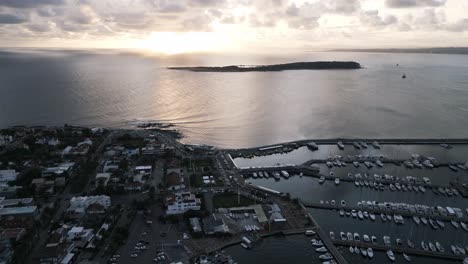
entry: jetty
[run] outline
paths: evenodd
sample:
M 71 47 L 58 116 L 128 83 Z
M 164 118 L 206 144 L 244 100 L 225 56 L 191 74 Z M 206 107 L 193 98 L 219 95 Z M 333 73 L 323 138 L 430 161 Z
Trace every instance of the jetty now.
M 406 210 L 399 210 L 401 209 L 393 210 L 389 210 L 373 208 L 365 207 L 365 208 L 357 206 L 342 206 L 338 204 L 333 205 L 325 203 L 317 203 L 303 202 L 304 206 L 310 208 L 322 209 L 329 210 L 338 210 L 353 211 L 351 210 L 360 211 L 366 211 L 370 213 L 379 214 L 383 213 L 384 214 L 400 215 L 406 217 L 411 217 L 415 216 L 422 217 L 427 217 L 435 220 L 450 221 L 460 221 L 464 222 L 468 221 L 468 217 L 458 218 L 455 216 L 434 215 L 434 214 L 430 215 L 422 213 L 416 212 L 418 211 L 413 212 Z
M 421 250 L 423 249 L 412 248 L 393 246 L 388 246 L 380 244 L 376 244 L 360 241 L 341 240 L 337 239 L 334 239 L 330 241 L 336 245 L 345 246 L 350 246 L 362 248 L 371 248 L 375 250 L 384 251 L 391 250 L 396 253 L 402 253 L 421 256 L 445 259 L 458 261 L 462 260 L 468 256 L 465 255 L 458 255 L 452 254 L 445 252 L 429 251 Z

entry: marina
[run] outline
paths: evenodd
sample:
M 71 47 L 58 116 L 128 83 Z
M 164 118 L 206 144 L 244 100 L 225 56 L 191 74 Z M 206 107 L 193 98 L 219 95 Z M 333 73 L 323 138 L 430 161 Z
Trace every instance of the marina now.
M 468 244 L 468 231 L 461 226 L 467 226 L 468 216 L 465 185 L 468 181 L 468 174 L 463 165 L 468 161 L 465 150 L 467 145 L 452 142 L 451 147 L 444 147 L 434 141 L 428 145 L 421 142 L 405 145 L 395 145 L 378 142 L 376 147 L 368 140 L 361 142 L 367 142 L 366 147 L 358 141 L 342 141 L 343 145 L 324 145 L 315 140 L 307 147 L 298 147 L 282 154 L 278 153 L 242 159 L 251 160 L 252 166 L 239 166 L 239 157 L 233 158 L 233 169 L 243 176 L 247 183 L 274 190 L 277 195 L 289 194 L 293 198 L 299 198 L 310 214 L 345 259 L 352 261 L 357 251 L 362 259 L 367 261 L 389 259 L 389 249 L 397 263 L 410 261 L 417 263 L 420 258 L 435 258 L 439 261 L 459 261 L 465 259 L 456 246 L 462 249 Z M 267 171 L 270 177 L 253 177 L 253 173 L 258 173 Z M 381 238 L 387 235 L 393 239 L 387 245 L 379 244 L 384 242 Z M 354 228 L 357 232 L 342 232 L 347 228 Z M 427 250 L 422 249 L 420 244 L 426 240 Z M 288 171 L 289 177 L 283 177 L 280 171 Z M 280 162 L 282 156 L 289 156 L 286 162 Z M 456 253 L 451 249 L 451 244 L 455 246 Z M 367 228 L 376 231 L 366 233 Z M 415 149 L 402 151 L 398 148 Z M 275 163 L 267 161 L 274 157 Z M 324 148 L 329 151 L 320 153 Z M 289 146 L 286 142 L 281 146 Z M 280 176 L 275 179 L 275 174 Z

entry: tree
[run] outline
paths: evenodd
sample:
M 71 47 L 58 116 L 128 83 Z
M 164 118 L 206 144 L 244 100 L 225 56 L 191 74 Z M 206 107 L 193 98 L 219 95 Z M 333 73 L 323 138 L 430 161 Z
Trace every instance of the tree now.
M 149 189 L 149 196 L 151 200 L 153 200 L 155 196 L 155 187 L 153 186 L 152 185 Z

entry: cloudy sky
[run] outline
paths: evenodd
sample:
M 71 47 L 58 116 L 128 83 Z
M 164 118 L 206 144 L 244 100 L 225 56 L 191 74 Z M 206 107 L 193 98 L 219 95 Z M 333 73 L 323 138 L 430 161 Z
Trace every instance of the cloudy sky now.
M 7 47 L 107 48 L 121 48 L 140 49 L 166 53 L 177 53 L 195 51 L 272 52 L 314 50 L 341 48 L 433 47 L 438 46 L 468 46 L 468 0 L 286 0 L 0 0 L 0 46 Z

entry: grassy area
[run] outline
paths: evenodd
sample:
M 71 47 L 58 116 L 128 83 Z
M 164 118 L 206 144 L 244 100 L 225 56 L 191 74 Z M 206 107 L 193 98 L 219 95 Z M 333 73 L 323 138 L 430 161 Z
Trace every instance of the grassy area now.
M 226 193 L 222 194 L 214 195 L 213 199 L 213 203 L 215 208 L 223 208 L 238 207 L 252 205 L 256 202 L 248 198 L 241 196 L 240 197 L 240 203 L 238 203 L 238 198 L 237 194 L 231 193 Z

